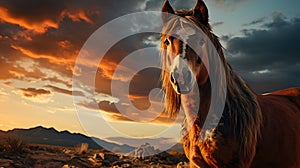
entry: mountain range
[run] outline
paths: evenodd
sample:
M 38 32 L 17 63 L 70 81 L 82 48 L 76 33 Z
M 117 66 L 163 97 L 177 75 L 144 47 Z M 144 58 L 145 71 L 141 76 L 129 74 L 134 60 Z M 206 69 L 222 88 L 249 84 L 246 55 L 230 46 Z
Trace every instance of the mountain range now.
M 71 133 L 68 131 L 57 131 L 56 129 L 52 128 L 45 128 L 41 126 L 40 126 L 28 129 L 15 129 L 7 131 L 0 131 L 0 137 L 3 141 L 7 136 L 12 135 L 17 135 L 21 137 L 25 140 L 25 142 L 32 144 L 39 144 L 52 145 L 59 146 L 74 147 L 79 144 L 83 143 L 87 143 L 91 149 L 103 149 L 103 147 L 106 147 L 106 149 L 112 151 L 116 149 L 118 149 L 118 151 L 125 152 L 129 152 L 133 150 L 135 148 L 128 145 L 121 145 L 103 140 L 98 138 L 93 137 L 89 137 L 85 135 L 78 133 Z
M 47 128 L 40 126 L 28 129 L 15 129 L 7 131 L 0 131 L 0 142 L 10 135 L 17 135 L 23 138 L 27 143 L 34 144 L 39 144 L 52 145 L 59 146 L 74 147 L 79 144 L 83 143 L 87 143 L 91 149 L 103 149 L 104 146 L 107 150 L 114 151 L 116 150 L 121 153 L 127 153 L 135 150 L 137 148 L 126 144 L 122 145 L 97 138 L 88 136 L 78 133 L 71 133 L 68 131 L 58 131 L 53 128 Z M 172 151 L 183 152 L 182 146 L 181 144 L 177 144 L 167 151 Z

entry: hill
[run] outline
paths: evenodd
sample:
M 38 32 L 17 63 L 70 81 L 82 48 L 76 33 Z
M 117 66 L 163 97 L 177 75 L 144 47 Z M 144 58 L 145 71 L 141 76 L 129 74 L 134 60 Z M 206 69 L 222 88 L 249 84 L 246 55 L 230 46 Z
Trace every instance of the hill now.
M 15 129 L 7 131 L 0 131 L 0 136 L 2 140 L 6 137 L 10 135 L 17 135 L 22 137 L 27 143 L 34 144 L 38 144 L 53 145 L 58 146 L 73 147 L 77 145 L 82 143 L 86 143 L 89 144 L 89 148 L 94 149 L 103 149 L 103 147 L 106 147 L 106 149 L 112 151 L 113 149 L 117 149 L 120 151 L 125 153 L 133 150 L 134 148 L 128 145 L 121 145 L 114 143 L 108 142 L 104 140 L 97 138 L 93 137 L 89 137 L 85 135 L 78 133 L 71 133 L 68 131 L 57 131 L 56 129 L 52 128 L 45 128 L 41 126 L 40 126 L 28 129 Z

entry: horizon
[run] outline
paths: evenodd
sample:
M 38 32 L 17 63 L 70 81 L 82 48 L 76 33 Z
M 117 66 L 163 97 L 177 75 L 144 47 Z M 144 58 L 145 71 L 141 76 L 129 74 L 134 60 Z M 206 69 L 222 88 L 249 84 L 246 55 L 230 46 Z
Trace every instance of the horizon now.
M 164 144 L 157 145 L 157 142 L 151 143 L 151 142 L 155 141 L 155 139 L 147 138 L 143 138 L 142 141 L 137 141 L 134 139 L 118 137 L 109 137 L 103 138 L 95 137 L 84 134 L 77 132 L 71 132 L 67 130 L 58 130 L 52 127 L 34 126 L 36 127 L 26 128 L 16 128 L 9 130 L 1 130 L 0 128 L 0 131 L 2 131 L 6 133 L 11 132 L 17 130 L 24 130 L 22 131 L 33 130 L 39 128 L 41 128 L 47 130 L 53 129 L 54 130 L 58 132 L 58 134 L 60 133 L 64 133 L 66 132 L 73 135 L 83 135 L 89 138 L 95 138 L 106 141 L 106 142 L 113 143 L 120 145 L 127 145 L 134 148 L 139 147 L 148 143 L 156 149 L 163 149 L 163 146 Z M 101 144 L 97 144 L 100 146 L 104 148 L 105 148 L 105 146 L 101 146 Z M 174 145 L 181 144 L 180 142 Z M 118 140 L 121 139 L 122 139 L 122 141 Z M 164 139 L 163 137 L 162 139 Z M 96 142 L 95 140 L 94 142 Z

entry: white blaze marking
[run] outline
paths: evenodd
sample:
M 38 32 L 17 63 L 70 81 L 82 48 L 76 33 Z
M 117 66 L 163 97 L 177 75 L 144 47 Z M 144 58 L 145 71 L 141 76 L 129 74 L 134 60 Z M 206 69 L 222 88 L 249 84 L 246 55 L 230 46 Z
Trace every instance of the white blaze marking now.
M 183 46 L 182 57 L 185 58 L 186 58 L 186 54 L 187 42 L 190 36 L 195 35 L 196 33 L 194 29 L 190 27 L 184 27 L 184 20 L 183 19 L 180 23 L 181 28 L 182 29 L 178 30 L 177 34 L 181 37 L 183 42 Z M 188 24 L 188 22 L 185 22 L 186 23 Z

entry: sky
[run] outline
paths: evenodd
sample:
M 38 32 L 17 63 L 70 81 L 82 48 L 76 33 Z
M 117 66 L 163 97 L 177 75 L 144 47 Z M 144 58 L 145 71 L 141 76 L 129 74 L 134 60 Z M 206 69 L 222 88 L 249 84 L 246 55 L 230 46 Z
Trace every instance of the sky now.
M 163 0 L 129 0 L 125 1 L 111 0 L 91 0 L 83 1 L 75 0 L 71 1 L 67 0 L 56 1 L 52 0 L 32 0 L 22 1 L 14 0 L 6 1 L 0 2 L 0 129 L 5 130 L 16 128 L 29 128 L 41 125 L 47 127 L 53 127 L 59 130 L 68 130 L 112 140 L 121 135 L 141 137 L 155 137 L 168 138 L 177 127 L 171 128 L 170 132 L 166 133 L 168 118 L 163 116 L 150 123 L 146 121 L 160 115 L 162 104 L 158 92 L 147 97 L 152 88 L 160 88 L 159 70 L 154 68 L 148 68 L 135 75 L 131 81 L 129 95 L 122 95 L 129 98 L 135 107 L 141 110 L 145 110 L 152 107 L 147 114 L 143 114 L 143 123 L 138 123 L 120 113 L 116 106 L 128 107 L 128 103 L 121 102 L 124 97 L 111 96 L 111 84 L 114 71 L 122 59 L 133 52 L 142 48 L 151 47 L 157 45 L 157 40 L 148 34 L 140 34 L 123 39 L 113 46 L 105 55 L 101 63 L 96 65 L 98 68 L 96 76 L 91 76 L 87 73 L 84 78 L 95 78 L 95 94 L 91 89 L 84 87 L 72 87 L 72 78 L 81 72 L 75 68 L 76 59 L 82 47 L 90 36 L 100 27 L 111 20 L 130 13 L 151 10 L 160 11 Z M 209 18 L 214 32 L 220 39 L 224 47 L 225 55 L 234 70 L 238 72 L 257 93 L 264 93 L 286 88 L 300 86 L 300 53 L 298 49 L 300 24 L 300 13 L 298 9 L 300 1 L 292 0 L 205 0 L 209 10 Z M 176 9 L 188 9 L 194 6 L 196 0 L 171 0 L 172 6 Z M 95 65 L 94 61 L 83 60 L 80 66 L 89 68 Z M 121 74 L 113 79 L 120 83 L 128 80 Z M 121 66 L 121 72 L 130 72 L 130 68 Z M 139 116 L 135 111 L 129 111 L 134 115 Z M 78 114 L 78 110 L 83 111 L 84 115 Z M 105 43 L 106 37 L 102 40 L 99 44 Z M 74 103 L 74 98 L 79 101 Z M 142 55 L 146 53 L 135 53 Z M 157 55 L 152 57 L 158 59 Z

